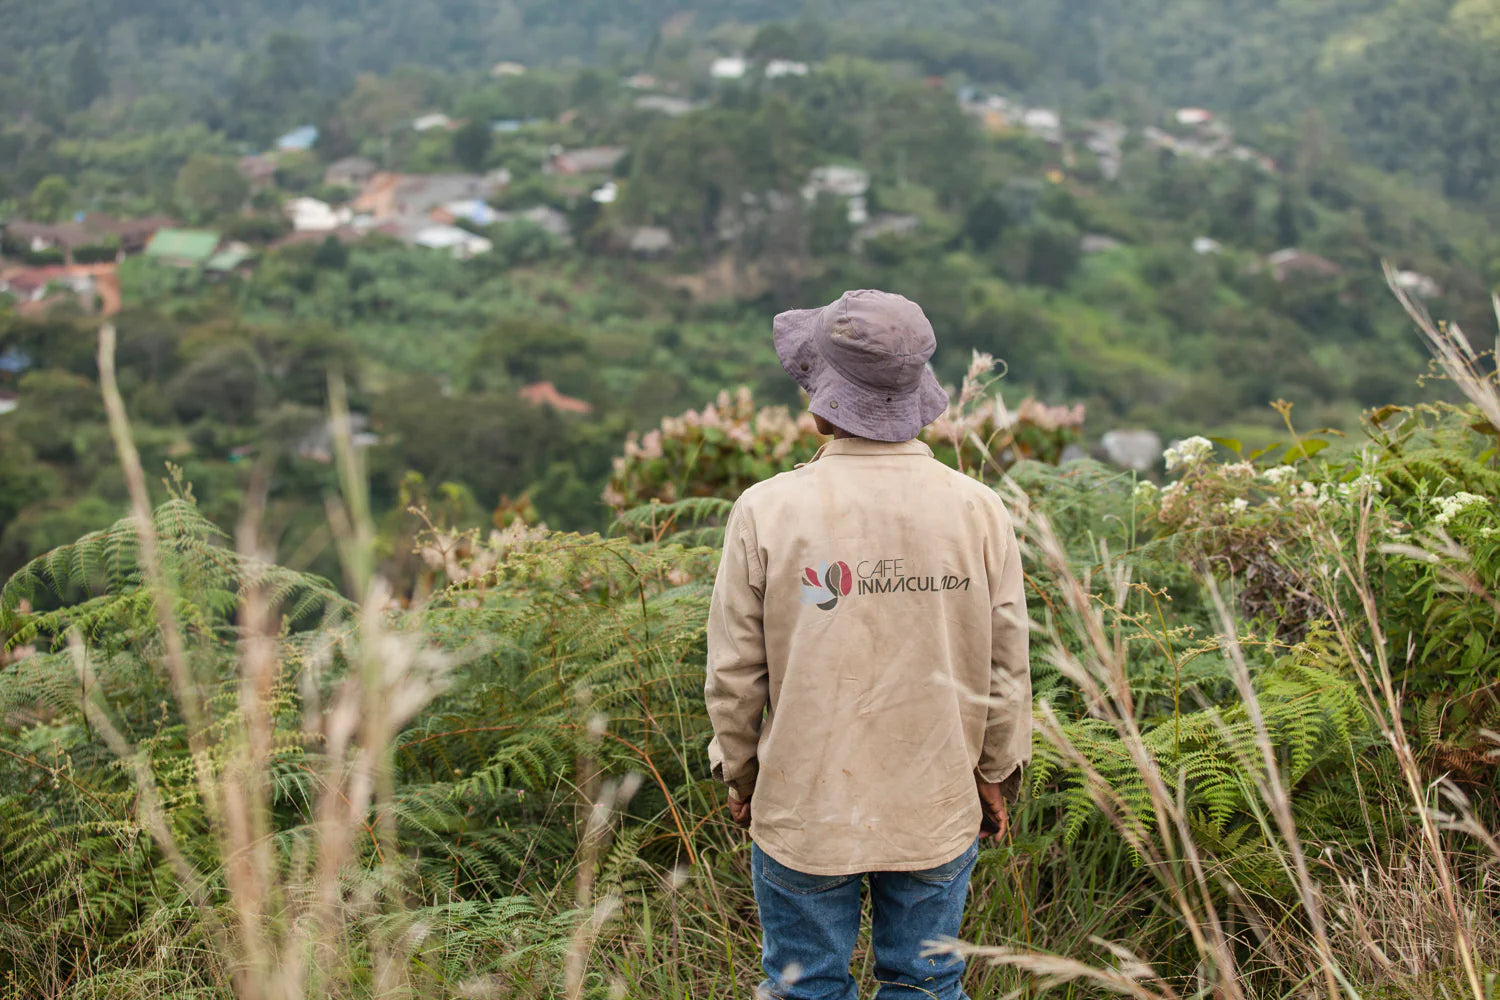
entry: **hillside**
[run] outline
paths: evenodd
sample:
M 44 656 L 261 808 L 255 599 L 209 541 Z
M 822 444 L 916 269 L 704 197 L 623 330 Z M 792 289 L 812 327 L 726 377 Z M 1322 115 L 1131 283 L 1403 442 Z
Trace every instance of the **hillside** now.
M 1026 88 L 949 82 L 924 75 L 902 52 L 792 61 L 785 30 L 737 33 L 758 54 L 746 62 L 717 56 L 731 42 L 680 40 L 654 73 L 505 67 L 501 75 L 365 74 L 345 92 L 304 80 L 320 109 L 309 122 L 294 107 L 257 106 L 276 143 L 246 144 L 230 122 L 175 124 L 142 111 L 155 99 L 103 101 L 59 119 L 62 134 L 25 154 L 40 177 L 11 207 L 1 248 L 11 309 L 0 314 L 0 390 L 15 409 L 0 426 L 9 461 L 0 493 L 0 570 L 109 520 L 110 466 L 98 462 L 92 338 L 96 302 L 119 324 L 128 401 L 141 414 L 151 465 L 179 464 L 214 520 L 232 524 L 254 461 L 271 462 L 288 552 L 318 533 L 329 450 L 319 424 L 328 372 L 343 372 L 369 430 L 376 505 L 397 520 L 411 498 L 453 489 L 465 524 L 510 518 L 513 505 L 560 527 L 600 528 L 610 515 L 599 499 L 623 437 L 744 383 L 764 402 L 796 403 L 769 349 L 769 319 L 779 308 L 831 300 L 846 287 L 891 287 L 923 303 L 939 332 L 938 374 L 956 382 L 978 349 L 1004 361 L 1006 398 L 1087 407 L 1086 450 L 1115 428 L 1144 428 L 1165 439 L 1205 430 L 1251 439 L 1278 426 L 1268 403 L 1286 397 L 1313 423 L 1351 430 L 1362 407 L 1413 398 L 1423 362 L 1379 271 L 1388 259 L 1425 298 L 1469 329 L 1483 329 L 1500 252 L 1482 217 L 1358 162 L 1313 119 L 1277 134 L 1219 109 L 1122 112 L 1040 103 Z M 202 248 L 196 260 L 146 244 L 171 226 L 175 245 Z M 274 40 L 256 58 L 287 55 Z
M 168 99 L 155 113 L 207 123 L 259 141 L 270 139 L 268 113 L 310 115 L 362 72 L 387 73 L 404 64 L 448 74 L 483 71 L 499 60 L 545 65 L 572 61 L 656 71 L 704 41 L 727 53 L 750 45 L 760 25 L 779 21 L 793 27 L 761 40 L 804 59 L 839 54 L 908 60 L 923 72 L 1018 88 L 1038 101 L 1139 115 L 1166 107 L 1203 105 L 1246 116 L 1273 134 L 1313 112 L 1361 159 L 1454 197 L 1484 201 L 1494 185 L 1492 136 L 1500 133 L 1500 80 L 1490 55 L 1500 31 L 1500 11 L 1488 0 L 1157 0 L 1125 6 L 1100 0 L 1020 0 L 978 3 L 938 0 L 918 6 L 881 0 L 735 0 L 729 3 L 507 0 L 493 5 L 470 0 L 269 2 L 218 9 L 164 0 L 123 5 L 91 0 L 66 0 L 41 7 L 23 0 L 3 0 L 0 16 L 8 43 L 0 55 L 0 101 L 7 110 L 54 127 L 59 115 L 107 94 L 130 98 L 160 93 Z M 30 131 L 12 127 L 3 162 L 30 185 L 16 140 Z

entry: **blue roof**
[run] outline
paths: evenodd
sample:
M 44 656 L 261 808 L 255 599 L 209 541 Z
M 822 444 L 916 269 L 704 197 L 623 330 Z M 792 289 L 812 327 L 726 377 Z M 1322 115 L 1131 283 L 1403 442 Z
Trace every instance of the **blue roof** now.
M 503 119 L 492 122 L 492 130 L 496 132 L 515 132 L 521 130 L 523 123 L 517 119 Z
M 318 139 L 319 131 L 315 125 L 305 125 L 290 131 L 276 140 L 275 146 L 280 150 L 303 151 L 311 149 Z
M 32 366 L 32 360 L 29 355 L 17 348 L 12 347 L 0 355 L 0 370 L 12 374 L 18 374 L 27 370 Z

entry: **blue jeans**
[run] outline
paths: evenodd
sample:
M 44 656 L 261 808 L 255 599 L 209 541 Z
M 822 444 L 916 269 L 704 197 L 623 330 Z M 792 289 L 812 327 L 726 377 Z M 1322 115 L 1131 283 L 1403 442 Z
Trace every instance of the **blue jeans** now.
M 913 872 L 878 872 L 832 876 L 808 875 L 783 866 L 754 845 L 751 851 L 754 889 L 763 931 L 763 968 L 767 977 L 757 996 L 779 1000 L 857 1000 L 858 990 L 849 970 L 860 922 L 862 885 L 868 879 L 873 908 L 872 937 L 879 999 L 968 1000 L 960 985 L 965 963 L 952 956 L 921 957 L 925 941 L 958 935 L 978 841 L 953 860 L 931 869 Z

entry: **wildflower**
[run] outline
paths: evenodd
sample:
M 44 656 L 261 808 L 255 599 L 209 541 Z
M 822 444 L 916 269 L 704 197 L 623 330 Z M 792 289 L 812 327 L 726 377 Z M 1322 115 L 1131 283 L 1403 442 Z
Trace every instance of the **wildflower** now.
M 1278 486 L 1296 477 L 1296 469 L 1292 466 L 1282 465 L 1268 468 L 1262 471 L 1261 475 L 1271 486 Z
M 1155 500 L 1161 491 L 1154 482 L 1147 480 L 1141 480 L 1136 483 L 1132 493 L 1132 499 L 1138 503 L 1149 503 Z
M 1434 498 L 1434 503 L 1438 508 L 1438 512 L 1434 518 L 1434 522 L 1439 525 L 1446 525 L 1455 517 L 1465 510 L 1474 506 L 1487 504 L 1487 499 L 1483 496 L 1461 491 L 1452 496 Z
M 647 460 L 659 458 L 663 456 L 662 435 L 661 430 L 652 430 L 645 435 L 637 451 L 640 458 Z
M 958 406 L 963 407 L 978 397 L 983 390 L 983 378 L 994 369 L 996 362 L 992 355 L 975 350 L 972 354 L 971 363 L 963 381 Z
M 1249 508 L 1249 504 L 1247 500 L 1243 498 L 1236 498 L 1229 503 L 1229 510 L 1233 513 L 1241 513 L 1245 511 Z
M 1221 467 L 1222 474 L 1227 478 L 1240 478 L 1249 479 L 1254 477 L 1255 469 L 1249 462 L 1241 461 L 1234 463 L 1226 464 Z
M 1341 495 L 1347 497 L 1357 494 L 1373 493 L 1378 494 L 1382 492 L 1383 486 L 1377 478 L 1368 474 L 1362 474 L 1353 480 L 1339 485 L 1338 490 Z
M 1194 436 L 1178 442 L 1164 451 L 1163 458 L 1168 472 L 1195 467 L 1212 454 L 1214 446 L 1209 440 L 1200 436 Z

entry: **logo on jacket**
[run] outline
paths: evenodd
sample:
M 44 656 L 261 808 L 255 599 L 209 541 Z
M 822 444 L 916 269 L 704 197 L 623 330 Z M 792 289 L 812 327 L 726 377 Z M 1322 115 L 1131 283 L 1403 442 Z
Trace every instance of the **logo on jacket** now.
M 804 568 L 801 581 L 801 600 L 804 605 L 814 605 L 822 610 L 832 610 L 841 598 L 850 594 L 854 584 L 854 577 L 847 563 L 839 561 L 830 564 L 825 561 L 820 563 L 817 569 Z
M 841 599 L 852 594 L 868 595 L 938 593 L 970 590 L 972 578 L 949 573 L 938 575 L 926 575 L 908 568 L 908 560 L 903 557 L 858 560 L 853 571 L 845 561 L 821 562 L 816 569 L 803 568 L 800 578 L 802 604 L 815 606 L 824 611 L 834 609 Z

